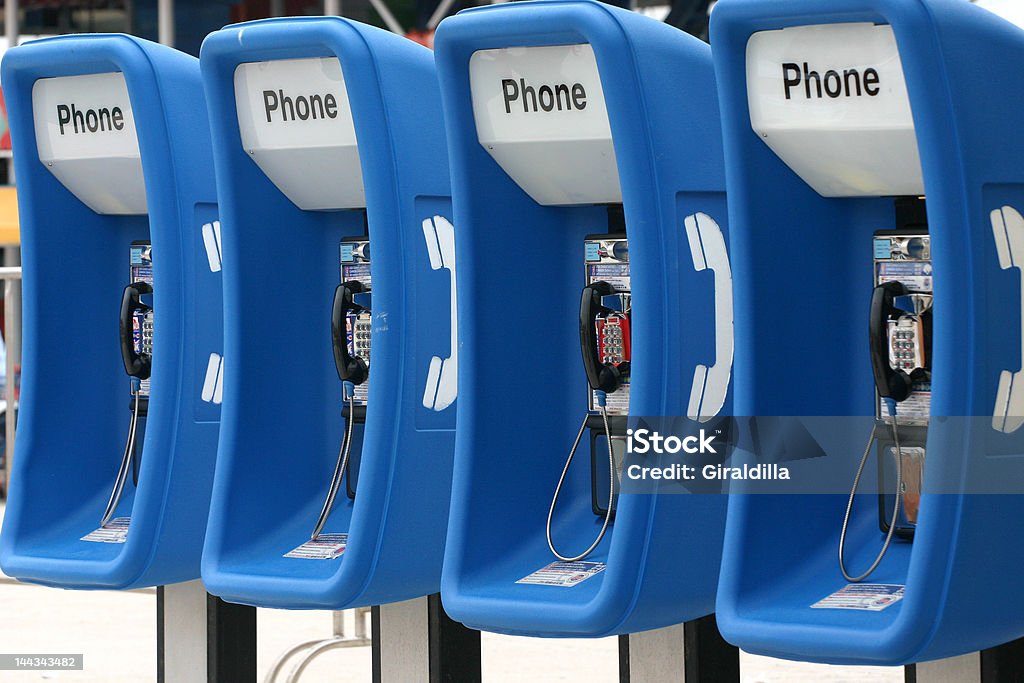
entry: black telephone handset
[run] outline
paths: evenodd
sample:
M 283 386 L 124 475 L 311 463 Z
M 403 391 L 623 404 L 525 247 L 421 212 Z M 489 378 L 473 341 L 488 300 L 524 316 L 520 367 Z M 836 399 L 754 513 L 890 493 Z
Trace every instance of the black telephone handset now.
M 152 359 L 149 354 L 137 352 L 135 347 L 134 330 L 133 324 L 138 313 L 144 315 L 152 311 L 152 306 L 142 302 L 142 295 L 152 294 L 153 288 L 148 282 L 138 281 L 129 285 L 124 289 L 120 312 L 120 342 L 122 358 L 126 372 L 129 376 L 144 380 L 150 378 Z
M 354 302 L 354 295 L 364 293 L 366 289 L 362 282 L 353 280 L 342 283 L 336 288 L 332 313 L 332 337 L 334 358 L 338 375 L 343 382 L 347 381 L 355 385 L 364 383 L 368 376 L 368 366 L 365 359 L 349 354 L 346 323 L 349 312 L 362 312 L 366 308 Z
M 879 395 L 883 399 L 888 398 L 898 403 L 907 399 L 913 391 L 913 381 L 910 374 L 901 369 L 893 368 L 890 362 L 890 352 L 889 321 L 906 314 L 896 307 L 895 301 L 897 297 L 909 295 L 909 290 L 903 283 L 896 281 L 882 283 L 874 288 L 871 303 L 869 328 L 870 342 L 870 354 L 875 384 Z
M 609 282 L 598 281 L 584 287 L 582 292 L 579 323 L 580 343 L 584 366 L 589 384 L 592 389 L 612 393 L 622 386 L 624 372 L 628 371 L 628 361 L 618 365 L 602 362 L 599 356 L 597 334 L 597 320 L 600 315 L 614 313 L 614 310 L 603 305 L 602 298 L 617 293 Z

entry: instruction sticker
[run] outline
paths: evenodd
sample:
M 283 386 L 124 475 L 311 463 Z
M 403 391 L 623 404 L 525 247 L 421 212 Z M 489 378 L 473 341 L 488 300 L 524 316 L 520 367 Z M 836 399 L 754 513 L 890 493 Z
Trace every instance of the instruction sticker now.
M 130 517 L 119 517 L 112 520 L 107 524 L 81 538 L 82 541 L 104 543 L 125 543 L 127 536 L 130 523 Z
M 317 560 L 332 560 L 338 558 L 344 553 L 347 543 L 347 533 L 334 533 L 332 534 L 321 534 L 314 540 L 308 541 L 283 556 L 287 558 L 293 558 Z
M 518 584 L 529 584 L 568 587 L 574 586 L 604 571 L 606 567 L 605 563 L 599 562 L 568 562 L 558 561 L 550 564 L 517 581 Z
M 890 584 L 850 584 L 812 605 L 812 609 L 844 609 L 870 611 L 882 611 L 903 599 L 905 586 Z

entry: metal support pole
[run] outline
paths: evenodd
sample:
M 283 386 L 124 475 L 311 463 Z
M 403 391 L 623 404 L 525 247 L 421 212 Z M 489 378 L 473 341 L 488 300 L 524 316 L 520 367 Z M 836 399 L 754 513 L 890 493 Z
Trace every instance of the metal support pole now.
M 175 21 L 174 0 L 158 0 L 158 31 L 159 41 L 161 44 L 173 47 L 176 41 L 175 28 Z
M 427 597 L 375 607 L 372 612 L 372 683 L 405 683 L 409 681 L 421 681 L 425 683 L 481 683 L 481 663 L 480 633 L 451 620 L 443 610 L 439 595 L 435 594 Z
M 342 16 L 341 0 L 324 0 L 324 16 Z
M 437 7 L 428 20 L 426 27 L 431 30 L 436 29 L 440 22 L 442 20 L 446 17 L 454 3 L 454 0 L 441 0 Z
M 6 356 L 5 371 L 4 398 L 6 405 L 4 420 L 5 438 L 4 465 L 5 469 L 0 488 L 6 496 L 10 481 L 16 433 L 16 419 L 17 403 L 16 388 L 17 380 L 16 367 L 20 360 L 22 331 L 21 326 L 21 282 L 20 253 L 17 247 L 12 247 L 5 250 L 4 260 L 8 267 L 0 268 L 0 276 L 3 280 L 5 347 Z
M 740 678 L 739 649 L 725 642 L 718 630 L 713 614 L 687 623 L 619 637 L 620 675 L 620 683 L 738 683 Z
M 17 47 L 20 36 L 19 13 L 19 4 L 18 0 L 4 0 L 4 9 L 5 35 L 8 47 Z
M 983 651 L 946 659 L 921 663 L 905 667 L 905 683 L 1017 683 L 1024 682 L 1024 638 Z
M 256 608 L 227 603 L 208 594 L 199 580 L 157 588 L 157 683 L 255 683 L 257 677 L 256 664 Z
M 270 5 L 270 17 L 280 17 L 285 15 L 285 5 L 284 0 L 271 0 Z
M 19 44 L 20 36 L 19 4 L 18 0 L 5 0 L 4 5 L 4 19 L 6 43 L 8 48 L 16 47 Z M 15 185 L 15 172 L 14 168 L 13 157 L 7 159 L 8 179 L 8 184 Z
M 405 31 L 394 15 L 390 10 L 384 0 L 370 0 L 371 5 L 391 32 L 401 35 L 405 35 Z

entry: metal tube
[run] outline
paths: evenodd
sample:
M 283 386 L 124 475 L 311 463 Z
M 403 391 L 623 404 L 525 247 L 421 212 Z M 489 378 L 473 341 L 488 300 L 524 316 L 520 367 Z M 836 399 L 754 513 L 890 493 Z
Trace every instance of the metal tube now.
M 161 44 L 173 47 L 176 41 L 175 30 L 175 7 L 174 0 L 158 0 L 158 31 L 159 41 Z
M 329 16 L 341 16 L 342 14 L 341 0 L 324 0 L 324 15 Z
M 346 634 L 345 624 L 344 611 L 334 611 L 332 614 L 332 628 L 334 637 L 339 638 L 344 638 Z
M 280 17 L 285 15 L 285 5 L 284 0 L 271 0 L 270 5 L 270 17 Z
M 21 269 L 17 267 L 0 268 L 0 277 L 4 278 L 5 333 L 6 357 L 4 396 L 6 402 L 5 419 L 5 485 L 9 491 L 10 483 L 10 473 L 12 468 L 16 429 L 16 363 L 19 352 L 21 332 L 20 319 L 20 285 Z
M 19 6 L 18 0 L 5 0 L 4 7 L 4 13 L 5 35 L 8 48 L 17 47 L 20 37 Z M 8 183 L 13 185 L 15 182 L 15 173 L 14 169 L 13 158 L 7 159 L 8 173 Z
M 405 31 L 394 15 L 390 10 L 384 0 L 370 0 L 370 3 L 382 19 L 390 31 L 400 35 L 404 35 Z
M 434 12 L 429 19 L 426 26 L 428 29 L 432 30 L 436 29 L 441 20 L 445 18 L 451 9 L 454 3 L 454 0 L 441 0 Z
M 368 622 L 372 617 L 372 610 L 368 607 L 362 607 L 354 609 L 355 623 L 355 639 L 370 643 L 372 629 L 367 629 Z
M 5 0 L 4 7 L 5 34 L 8 48 L 17 46 L 20 35 L 19 16 L 19 4 L 18 0 Z

